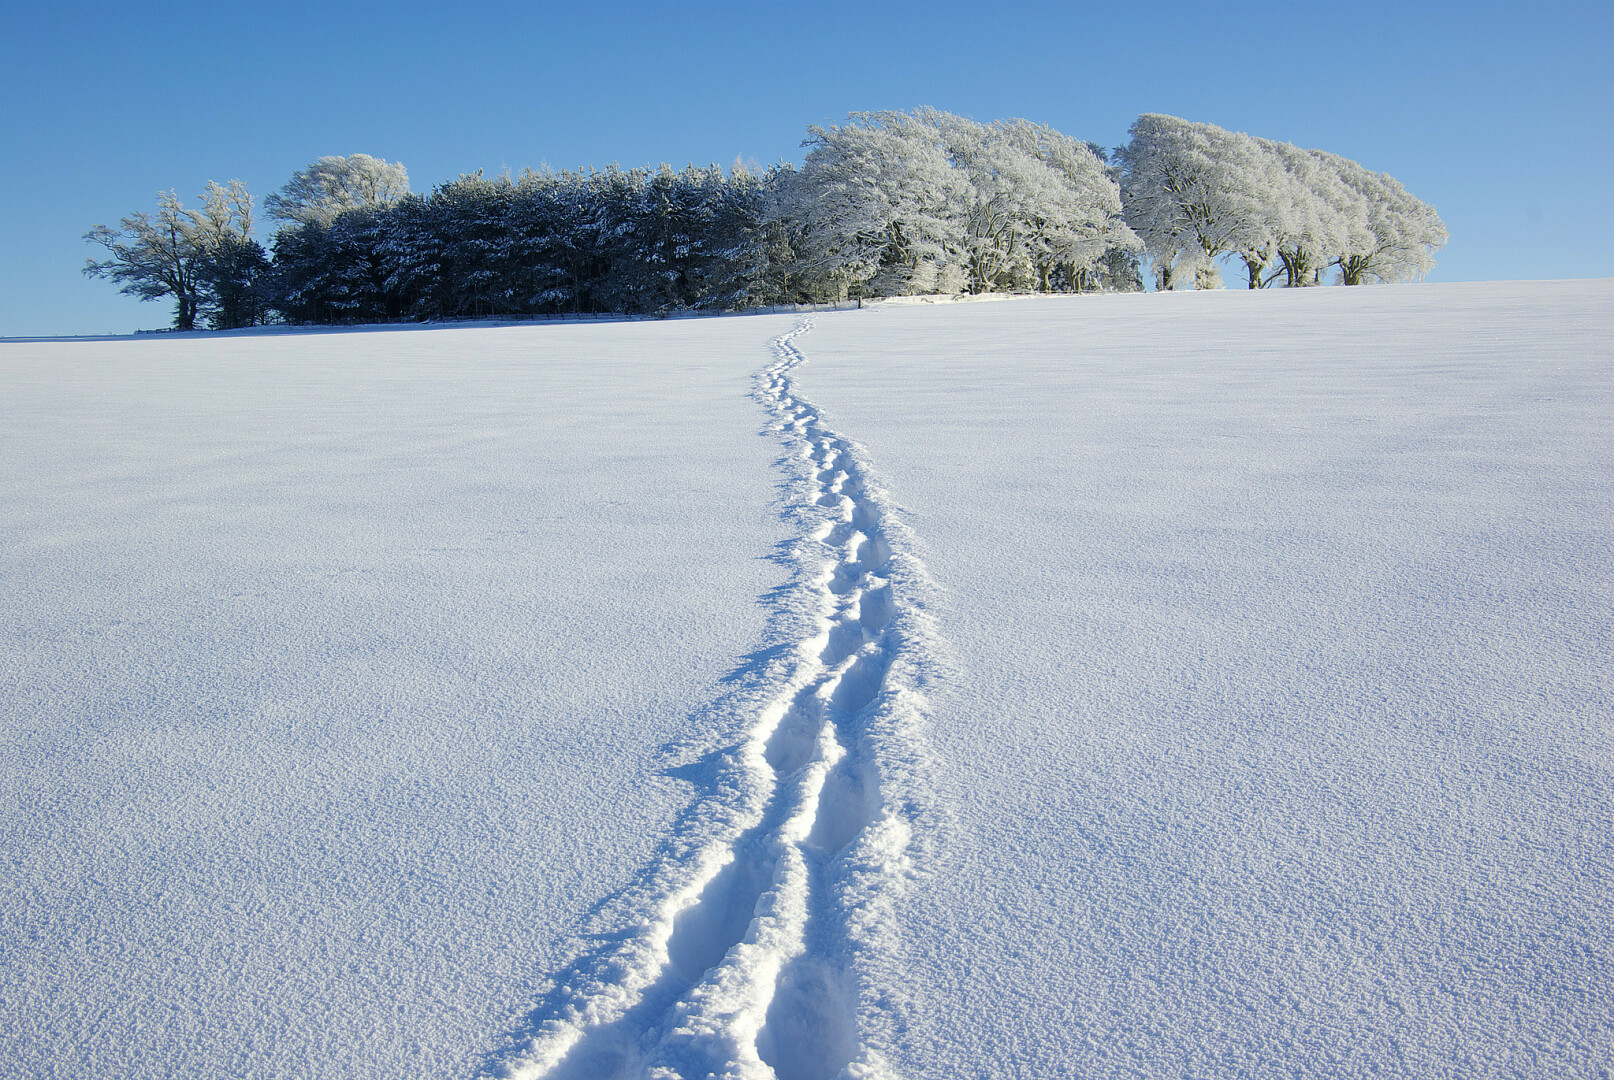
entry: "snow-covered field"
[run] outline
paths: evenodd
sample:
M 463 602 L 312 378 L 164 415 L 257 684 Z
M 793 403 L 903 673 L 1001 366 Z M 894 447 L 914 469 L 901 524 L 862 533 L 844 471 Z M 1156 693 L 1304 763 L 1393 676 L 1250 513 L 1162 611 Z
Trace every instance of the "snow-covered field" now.
M 761 1077 L 1608 1076 L 1614 1060 L 1614 281 L 1057 298 L 702 321 L 0 344 L 0 1074 L 45 1077 Z

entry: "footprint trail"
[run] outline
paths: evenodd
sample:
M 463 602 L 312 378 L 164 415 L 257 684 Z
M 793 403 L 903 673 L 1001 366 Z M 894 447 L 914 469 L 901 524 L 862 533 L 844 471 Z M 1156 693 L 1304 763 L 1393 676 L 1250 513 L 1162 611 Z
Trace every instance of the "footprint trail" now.
M 881 1052 L 905 1027 L 900 997 L 889 992 L 891 960 L 901 943 L 891 904 L 921 867 L 937 832 L 922 732 L 929 713 L 923 688 L 941 669 L 942 649 L 924 607 L 931 586 L 870 476 L 859 448 L 829 427 L 819 409 L 797 393 L 790 373 L 806 360 L 793 341 L 812 328 L 807 321 L 773 341 L 774 362 L 758 375 L 755 395 L 769 414 L 769 429 L 784 445 L 788 517 L 800 527 L 789 553 L 793 581 L 772 597 L 774 621 L 794 637 L 757 661 L 750 684 L 725 706 L 736 716 L 733 741 L 705 755 L 703 793 L 677 823 L 657 863 L 596 919 L 604 943 L 565 970 L 490 1075 L 535 1080 L 823 1080 L 890 1077 Z

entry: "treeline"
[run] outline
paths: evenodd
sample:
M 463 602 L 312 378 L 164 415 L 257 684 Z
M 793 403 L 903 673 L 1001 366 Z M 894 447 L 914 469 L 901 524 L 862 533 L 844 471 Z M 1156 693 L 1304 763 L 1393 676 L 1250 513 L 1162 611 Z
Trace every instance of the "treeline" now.
M 471 175 L 413 195 L 403 166 L 362 155 L 324 158 L 295 174 L 264 206 L 281 223 L 268 252 L 253 239 L 252 200 L 241 184 L 209 185 L 200 210 L 186 210 L 172 192 L 160 196 L 158 215 L 132 214 L 117 231 L 100 225 L 86 236 L 112 255 L 85 268 L 146 299 L 174 297 L 177 328 L 247 326 L 266 321 L 322 323 L 605 312 L 648 314 L 933 293 L 1136 291 L 1150 266 L 1158 287 L 1217 286 L 1220 261 L 1237 256 L 1249 270 L 1249 286 L 1318 284 L 1331 269 L 1342 283 L 1422 277 L 1446 236 L 1437 216 L 1391 179 L 1343 159 L 1155 114 L 1138 119 L 1129 144 L 1110 152 L 1025 120 L 980 123 L 933 110 L 855 114 L 843 125 L 808 129 L 805 163 L 755 171 L 710 167 L 527 172 L 518 177 Z
M 1200 289 L 1220 285 L 1219 259 L 1231 255 L 1244 264 L 1249 289 L 1279 282 L 1291 287 L 1321 284 L 1324 274 L 1335 270 L 1340 284 L 1421 279 L 1434 265 L 1433 252 L 1446 245 L 1447 231 L 1433 208 L 1410 195 L 1394 178 L 1333 154 L 1227 131 L 1215 126 L 1152 113 L 1139 118 L 1130 129 L 1131 142 L 1115 151 L 1128 223 L 1142 241 L 1160 289 L 1191 282 Z
M 350 209 L 331 220 L 282 229 L 274 243 L 273 305 L 288 321 L 317 323 L 583 312 L 649 313 L 685 309 L 740 307 L 772 301 L 763 236 L 783 169 L 758 177 L 711 167 L 673 171 L 665 166 L 654 172 L 642 169 L 573 173 L 526 173 L 518 178 L 472 175 L 441 185 L 428 196 L 406 195 L 390 205 Z

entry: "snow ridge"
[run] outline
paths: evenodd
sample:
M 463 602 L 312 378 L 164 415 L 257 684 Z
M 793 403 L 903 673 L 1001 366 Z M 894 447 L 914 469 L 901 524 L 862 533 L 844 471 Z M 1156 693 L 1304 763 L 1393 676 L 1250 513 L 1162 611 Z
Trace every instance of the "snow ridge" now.
M 819 410 L 795 391 L 790 372 L 805 359 L 792 341 L 813 326 L 806 320 L 771 344 L 776 361 L 759 374 L 756 394 L 785 448 L 789 517 L 801 527 L 789 554 L 794 580 L 776 595 L 776 620 L 797 629 L 796 640 L 764 662 L 758 685 L 736 697 L 749 714 L 738 742 L 709 756 L 708 790 L 680 820 L 660 862 L 603 917 L 608 944 L 560 975 L 522 1045 L 503 1057 L 495 1073 L 522 1080 L 878 1080 L 892 1075 L 881 1052 L 906 1027 L 901 999 L 878 969 L 901 945 L 891 907 L 939 835 L 923 735 L 929 712 L 923 688 L 942 670 L 945 651 L 924 608 L 931 584 L 906 541 L 858 446 L 828 428 Z

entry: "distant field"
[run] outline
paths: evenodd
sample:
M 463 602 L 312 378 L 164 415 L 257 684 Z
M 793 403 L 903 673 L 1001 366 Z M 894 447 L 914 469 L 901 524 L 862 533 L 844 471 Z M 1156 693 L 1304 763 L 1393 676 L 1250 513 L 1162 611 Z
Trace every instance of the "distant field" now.
M 688 321 L 0 344 L 0 1025 L 0 1073 L 42 1077 L 693 1077 L 1607 1076 L 1614 1050 L 1614 280 L 1069 297 Z

